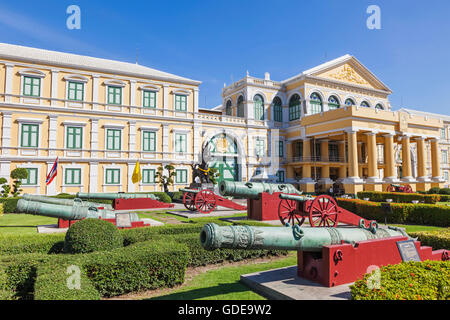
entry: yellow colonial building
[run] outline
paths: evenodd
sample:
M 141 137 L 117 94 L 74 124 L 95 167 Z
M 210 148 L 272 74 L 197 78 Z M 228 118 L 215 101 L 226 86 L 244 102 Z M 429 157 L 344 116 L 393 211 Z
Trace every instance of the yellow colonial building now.
M 222 89 L 223 104 L 213 109 L 202 109 L 198 107 L 199 86 L 201 82 L 135 64 L 0 43 L 0 111 L 1 115 L 0 176 L 9 179 L 10 172 L 17 167 L 27 168 L 29 174 L 22 187 L 26 193 L 55 194 L 62 192 L 124 192 L 161 190 L 154 179 L 157 168 L 169 164 L 175 166 L 176 176 L 173 191 L 192 183 L 192 165 L 202 161 L 202 150 L 207 149 L 209 166 L 218 168 L 222 179 L 245 181 L 256 179 L 291 182 L 307 192 L 327 188 L 335 182 L 341 183 L 349 193 L 361 190 L 382 190 L 388 183 L 408 183 L 418 190 L 448 183 L 449 117 L 405 109 L 392 112 L 388 97 L 392 91 L 357 60 L 347 55 L 304 72 L 284 81 L 273 81 L 267 72 L 264 79 L 248 76 Z M 57 156 L 59 160 L 58 175 L 48 187 L 44 181 Z M 131 181 L 133 170 L 139 159 L 143 180 L 136 184 Z

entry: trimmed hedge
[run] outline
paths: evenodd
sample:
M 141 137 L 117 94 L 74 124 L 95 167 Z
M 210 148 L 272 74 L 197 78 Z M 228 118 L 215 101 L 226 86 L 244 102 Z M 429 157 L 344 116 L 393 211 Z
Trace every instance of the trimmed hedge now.
M 22 198 L 20 197 L 10 197 L 6 198 L 0 198 L 0 203 L 4 204 L 3 205 L 3 212 L 6 213 L 16 213 L 16 209 L 18 200 Z
M 412 237 L 416 237 L 421 243 L 421 245 L 428 246 L 432 247 L 434 250 L 445 249 L 450 250 L 450 228 L 443 231 L 441 230 L 437 231 L 417 232 L 412 232 L 408 234 Z
M 338 198 L 337 201 L 338 205 L 366 219 L 376 220 L 379 222 L 385 222 L 385 216 L 388 223 L 397 223 L 402 224 L 406 223 L 422 225 L 437 226 L 446 227 L 450 226 L 450 207 L 441 205 L 421 204 L 391 203 L 392 213 L 388 214 L 384 213 L 381 207 L 381 203 L 367 201 L 356 199 L 346 199 Z
M 55 263 L 53 260 L 52 263 L 47 263 L 39 266 L 37 270 L 36 280 L 34 284 L 34 300 L 100 300 L 101 296 L 87 276 L 85 271 L 81 269 L 69 269 L 72 268 L 80 268 L 70 263 Z M 70 277 L 77 277 L 76 272 L 79 272 L 79 287 L 77 287 L 77 283 L 71 281 Z M 67 284 L 72 285 L 71 288 Z
M 410 262 L 394 265 L 382 266 L 379 271 L 380 277 L 379 287 L 373 286 L 373 281 L 375 270 L 373 273 L 364 275 L 363 279 L 358 280 L 350 287 L 351 291 L 352 299 L 357 300 L 446 300 L 450 299 L 450 261 L 425 261 L 421 262 Z
M 73 254 L 82 253 L 87 253 L 97 251 L 112 250 L 123 246 L 123 239 L 117 227 L 110 222 L 98 219 L 85 219 L 77 222 L 69 227 L 68 231 L 66 233 L 64 244 L 64 252 Z
M 51 254 L 62 253 L 64 245 L 65 234 L 38 234 L 36 235 L 8 235 L 0 236 L 0 255 L 12 255 L 26 253 L 40 253 Z
M 429 194 L 407 193 L 382 192 L 370 191 L 365 191 L 363 192 L 358 192 L 357 195 L 358 199 L 370 198 L 370 201 L 377 202 L 386 202 L 386 199 L 392 199 L 396 203 L 410 203 L 414 200 L 419 200 L 417 201 L 422 202 L 429 204 L 434 204 L 440 201 L 440 196 L 436 194 Z

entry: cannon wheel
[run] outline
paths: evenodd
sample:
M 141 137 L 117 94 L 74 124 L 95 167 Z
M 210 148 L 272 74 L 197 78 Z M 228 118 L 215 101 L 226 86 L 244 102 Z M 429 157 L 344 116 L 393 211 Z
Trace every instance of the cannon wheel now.
M 285 225 L 288 223 L 292 226 L 297 223 L 299 226 L 302 225 L 305 220 L 305 217 L 299 214 L 299 211 L 297 210 L 298 202 L 294 200 L 284 199 L 282 199 L 279 204 L 278 213 L 279 218 L 282 224 Z
M 413 191 L 411 185 L 407 184 L 405 185 L 404 186 L 404 192 L 407 193 L 413 193 Z
M 309 211 L 309 220 L 311 227 L 336 227 L 338 220 L 338 206 L 335 200 L 331 196 L 325 195 L 320 195 L 315 198 L 311 204 Z
M 194 198 L 195 200 L 195 194 L 191 192 L 185 192 L 183 198 L 183 203 L 186 208 L 191 211 L 196 211 L 195 203 Z
M 388 192 L 396 192 L 396 188 L 392 185 L 389 185 L 386 190 Z
M 205 189 L 201 191 L 196 194 L 195 199 L 195 206 L 197 210 L 204 214 L 208 214 L 214 210 L 217 205 L 216 196 L 211 190 Z

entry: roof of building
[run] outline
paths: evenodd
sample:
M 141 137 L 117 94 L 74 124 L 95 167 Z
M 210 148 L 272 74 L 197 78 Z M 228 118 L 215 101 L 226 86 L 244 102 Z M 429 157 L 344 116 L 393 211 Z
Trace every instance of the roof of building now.
M 23 46 L 4 43 L 0 43 L 0 58 L 6 59 L 26 61 L 70 68 L 78 68 L 88 70 L 93 70 L 102 72 L 129 75 L 146 78 L 178 82 L 196 85 L 199 85 L 201 82 L 161 71 L 144 66 L 127 62 L 118 61 L 75 54 L 48 50 Z
M 446 115 L 433 113 L 421 111 L 410 109 L 404 108 L 402 108 L 397 111 L 399 112 L 404 112 L 415 115 L 432 117 L 433 118 L 442 119 L 442 120 L 450 122 L 450 116 Z

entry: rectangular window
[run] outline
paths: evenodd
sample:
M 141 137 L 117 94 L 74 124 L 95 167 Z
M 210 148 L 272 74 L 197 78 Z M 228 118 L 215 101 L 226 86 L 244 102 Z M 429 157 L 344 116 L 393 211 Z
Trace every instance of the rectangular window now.
M 187 176 L 188 170 L 186 169 L 176 169 L 176 173 L 175 182 L 178 183 L 187 183 Z
M 443 177 L 444 175 L 444 180 L 447 182 L 449 182 L 449 172 L 448 171 L 444 171 Z
M 21 147 L 38 147 L 39 127 L 39 125 L 35 124 L 22 124 L 21 139 Z
M 277 173 L 277 182 L 281 182 L 281 183 L 285 182 L 285 172 L 280 170 Z
M 445 128 L 441 128 L 441 137 L 442 139 L 446 139 L 446 129 Z
M 264 156 L 265 152 L 265 144 L 264 140 L 260 139 L 256 139 L 255 144 L 255 155 L 260 157 Z
M 65 184 L 68 185 L 80 185 L 81 183 L 81 169 L 77 168 L 67 168 L 65 171 Z
M 67 99 L 73 101 L 83 101 L 84 99 L 84 85 L 83 83 L 75 82 L 69 82 L 68 85 L 68 95 Z
M 82 149 L 82 128 L 80 127 L 67 127 L 67 136 L 66 147 L 69 149 Z
M 175 95 L 175 110 L 178 111 L 187 111 L 187 96 L 183 95 Z
M 175 152 L 187 152 L 187 141 L 186 134 L 175 134 Z
M 117 129 L 107 129 L 107 150 L 117 151 L 121 150 L 121 130 Z
M 105 180 L 105 184 L 120 184 L 120 169 L 106 169 L 105 174 L 106 175 Z
M 122 88 L 120 87 L 108 86 L 108 104 L 119 105 L 123 104 L 122 103 Z
M 38 181 L 37 182 L 38 176 L 38 169 L 36 168 L 26 168 L 28 175 L 27 179 L 23 179 L 22 181 L 22 185 L 37 185 Z
M 284 145 L 283 141 L 279 141 L 278 156 L 280 157 L 284 157 Z
M 39 78 L 24 76 L 23 81 L 23 96 L 39 97 L 40 93 L 41 79 Z
M 274 105 L 274 121 L 278 122 L 282 122 L 282 107 L 279 105 Z
M 448 162 L 448 151 L 446 150 L 442 150 L 442 162 L 443 164 L 447 164 Z
M 143 91 L 143 107 L 148 108 L 156 108 L 156 92 L 152 91 Z
M 156 133 L 152 131 L 143 131 L 143 151 L 152 151 L 152 152 L 156 151 Z
M 143 184 L 151 184 L 155 183 L 155 169 L 143 169 L 142 172 L 142 180 Z

